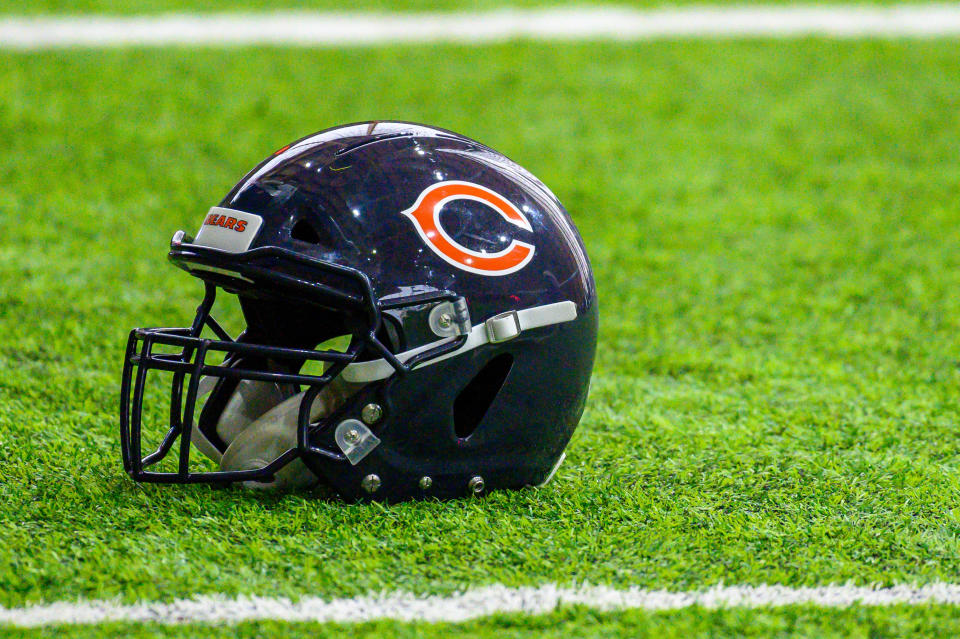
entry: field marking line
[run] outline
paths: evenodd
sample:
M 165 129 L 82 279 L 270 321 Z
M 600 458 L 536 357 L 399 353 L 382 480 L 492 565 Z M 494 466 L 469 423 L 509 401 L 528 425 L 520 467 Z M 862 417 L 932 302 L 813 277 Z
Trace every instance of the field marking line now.
M 372 45 L 395 43 L 480 43 L 520 38 L 545 40 L 638 40 L 656 38 L 723 37 L 798 37 L 814 35 L 833 37 L 927 37 L 960 35 L 960 4 L 921 4 L 878 7 L 837 5 L 833 6 L 697 6 L 640 10 L 614 7 L 508 10 L 474 13 L 422 14 L 289 12 L 254 14 L 169 14 L 125 17 L 92 15 L 0 18 L 0 49 L 36 50 L 49 48 L 189 45 L 217 46 L 232 45 L 278 45 L 301 46 Z
M 555 585 L 515 588 L 497 585 L 468 590 L 450 595 L 421 596 L 400 592 L 331 600 L 309 597 L 294 601 L 285 598 L 204 596 L 172 601 L 126 605 L 108 601 L 88 601 L 41 604 L 20 608 L 0 608 L 0 625 L 35 627 L 63 624 L 95 624 L 109 622 L 153 622 L 162 624 L 227 623 L 262 620 L 356 623 L 385 619 L 402 621 L 459 622 L 500 613 L 545 614 L 563 606 L 582 605 L 600 611 L 639 609 L 650 611 L 674 610 L 696 606 L 707 608 L 758 608 L 807 605 L 829 608 L 842 608 L 854 605 L 874 607 L 895 605 L 960 604 L 960 584 L 932 583 L 923 586 L 901 585 L 886 588 L 846 585 L 795 588 L 774 585 L 742 586 L 716 586 L 703 591 L 676 592 L 635 588 L 619 589 L 601 586 L 566 588 Z

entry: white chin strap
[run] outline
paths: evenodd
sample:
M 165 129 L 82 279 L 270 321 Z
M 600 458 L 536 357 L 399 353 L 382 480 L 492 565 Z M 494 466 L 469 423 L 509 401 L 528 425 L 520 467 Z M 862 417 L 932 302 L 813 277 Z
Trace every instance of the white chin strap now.
M 193 425 L 192 442 L 201 453 L 219 464 L 222 471 L 253 470 L 262 468 L 296 445 L 299 410 L 304 393 L 293 394 L 292 386 L 265 382 L 243 380 L 238 385 L 223 411 L 216 427 L 217 435 L 228 445 L 223 454 Z M 285 490 L 309 488 L 320 480 L 297 458 L 277 472 L 273 482 L 246 481 L 243 485 L 248 488 Z M 360 386 L 343 382 L 337 378 L 321 391 L 311 407 L 310 420 L 314 421 L 331 414 Z M 216 383 L 213 378 L 203 378 L 200 383 L 199 395 L 210 393 Z

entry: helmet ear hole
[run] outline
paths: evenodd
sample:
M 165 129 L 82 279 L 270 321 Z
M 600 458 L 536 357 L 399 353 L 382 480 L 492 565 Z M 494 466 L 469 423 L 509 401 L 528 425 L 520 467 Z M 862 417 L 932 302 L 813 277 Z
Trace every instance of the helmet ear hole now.
M 477 428 L 505 382 L 513 363 L 513 356 L 507 352 L 491 359 L 462 390 L 454 401 L 454 429 L 457 436 L 462 439 L 469 437 Z

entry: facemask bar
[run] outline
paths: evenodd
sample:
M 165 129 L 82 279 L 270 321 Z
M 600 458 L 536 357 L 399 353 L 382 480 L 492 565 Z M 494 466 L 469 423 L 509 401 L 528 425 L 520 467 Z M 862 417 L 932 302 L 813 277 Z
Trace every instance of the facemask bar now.
M 121 389 L 121 443 L 124 468 L 135 480 L 164 483 L 180 483 L 254 481 L 271 481 L 275 472 L 301 455 L 299 449 L 291 449 L 263 468 L 254 470 L 190 473 L 190 462 L 192 429 L 200 378 L 210 376 L 302 385 L 321 390 L 337 376 L 348 363 L 356 360 L 363 347 L 363 341 L 354 340 L 345 352 L 293 349 L 235 342 L 209 314 L 217 293 L 215 285 L 207 284 L 204 299 L 190 328 L 134 329 L 128 339 Z M 173 372 L 168 432 L 156 450 L 144 457 L 141 444 L 142 410 L 147 373 L 152 370 Z M 205 359 L 211 353 L 250 355 L 288 362 L 322 361 L 330 364 L 322 375 L 305 375 L 208 364 Z M 167 456 L 179 438 L 179 463 L 177 473 L 146 470 Z M 181 349 L 179 353 L 169 354 L 152 353 L 155 345 L 173 346 Z M 204 339 L 199 336 L 206 325 L 221 339 Z
M 271 482 L 276 472 L 305 453 L 315 454 L 339 460 L 346 460 L 340 453 L 313 446 L 309 443 L 311 431 L 326 427 L 324 420 L 319 424 L 310 424 L 310 409 L 320 392 L 366 349 L 376 352 L 390 362 L 398 375 L 404 375 L 416 365 L 455 350 L 465 342 L 467 336 L 460 336 L 403 364 L 376 336 L 380 321 L 378 305 L 372 304 L 375 323 L 366 334 L 356 335 L 345 351 L 293 349 L 234 341 L 209 313 L 216 296 L 216 285 L 206 282 L 204 298 L 190 328 L 143 328 L 131 330 L 126 349 L 121 387 L 120 435 L 124 469 L 134 480 L 157 483 L 226 483 L 244 481 Z M 299 413 L 297 447 L 290 449 L 259 470 L 190 472 L 191 439 L 200 379 L 205 376 L 222 377 L 306 386 Z M 144 456 L 141 441 L 142 413 L 147 374 L 152 370 L 173 372 L 168 430 L 156 450 Z M 322 375 L 306 375 L 209 364 L 205 361 L 209 353 L 245 355 L 300 364 L 310 361 L 326 361 L 329 365 Z M 162 472 L 147 470 L 168 455 L 179 438 L 178 472 Z M 164 354 L 152 352 L 155 345 L 173 346 L 180 349 L 180 353 Z M 200 336 L 206 326 L 220 339 L 205 339 Z M 457 299 L 453 294 L 438 294 L 434 299 L 439 302 Z

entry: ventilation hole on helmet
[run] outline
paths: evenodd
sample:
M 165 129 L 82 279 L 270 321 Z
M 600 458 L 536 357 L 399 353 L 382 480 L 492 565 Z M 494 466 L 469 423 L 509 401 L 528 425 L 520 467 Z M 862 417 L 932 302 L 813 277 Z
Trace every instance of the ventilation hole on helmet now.
M 460 438 L 469 437 L 476 429 L 503 385 L 512 367 L 513 357 L 509 354 L 501 354 L 489 361 L 484 367 L 459 394 L 454 403 L 454 427 L 456 435 Z
M 305 219 L 300 219 L 294 226 L 291 232 L 291 237 L 294 239 L 313 244 L 320 244 L 321 240 L 317 232 L 311 224 Z

